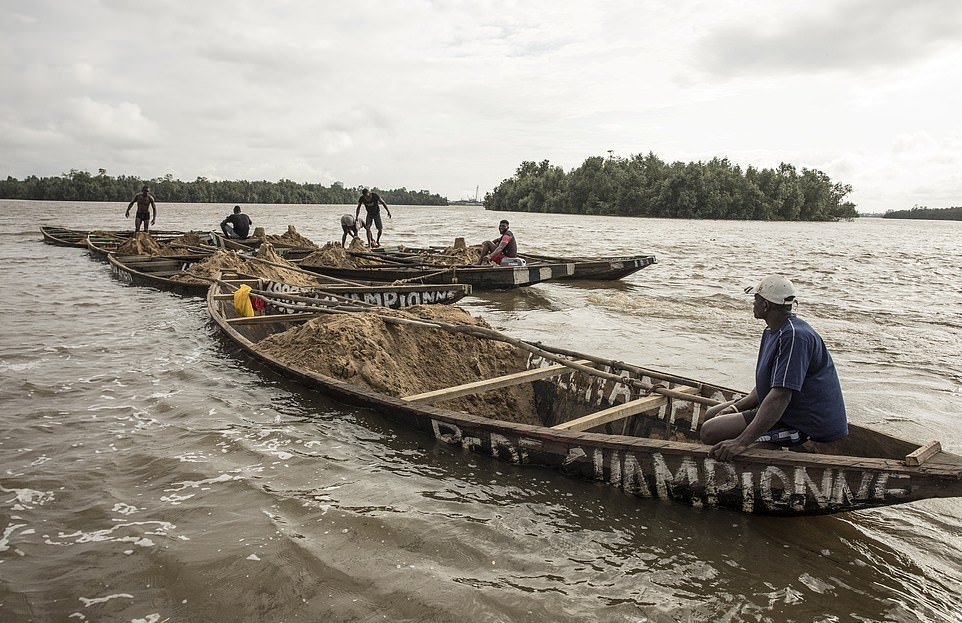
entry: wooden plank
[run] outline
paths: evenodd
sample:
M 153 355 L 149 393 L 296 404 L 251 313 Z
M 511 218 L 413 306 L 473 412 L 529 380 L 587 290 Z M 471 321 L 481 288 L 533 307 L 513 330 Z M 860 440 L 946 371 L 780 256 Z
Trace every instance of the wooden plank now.
M 402 398 L 403 400 L 419 402 L 425 404 L 462 396 L 525 383 L 561 375 L 575 370 L 562 364 L 557 364 L 547 367 L 533 369 L 493 378 L 408 396 Z M 575 363 L 589 365 L 588 361 L 580 360 Z
M 614 406 L 604 410 L 553 426 L 553 429 L 562 430 L 583 431 L 656 408 L 660 407 L 668 402 L 668 398 L 661 395 L 652 395 Z M 699 391 L 696 387 L 681 386 L 672 388 L 673 390 L 688 393 L 693 393 Z
M 316 317 L 322 314 L 310 312 L 302 312 L 304 313 L 281 314 L 248 317 L 224 318 L 224 321 L 230 324 L 244 325 L 249 324 L 266 324 L 276 322 L 285 322 L 295 320 L 303 320 Z
M 931 441 L 909 454 L 905 458 L 905 464 L 909 466 L 919 466 L 932 457 L 941 452 L 941 444 L 937 441 Z

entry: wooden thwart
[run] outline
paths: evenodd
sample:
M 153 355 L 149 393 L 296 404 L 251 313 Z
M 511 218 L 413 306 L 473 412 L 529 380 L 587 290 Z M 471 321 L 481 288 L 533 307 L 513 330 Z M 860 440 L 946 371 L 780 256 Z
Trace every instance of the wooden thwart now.
M 425 403 L 430 403 L 491 390 L 530 382 L 572 372 L 571 368 L 564 365 L 559 364 L 541 368 L 537 368 L 490 379 L 474 382 L 409 396 L 403 397 L 404 400 Z M 584 360 L 576 362 L 583 365 L 589 364 Z
M 583 431 L 656 408 L 660 407 L 668 402 L 668 398 L 661 395 L 655 395 L 638 399 L 608 408 L 604 410 L 553 426 L 552 428 L 559 430 Z M 677 392 L 693 393 L 699 391 L 697 387 L 680 386 L 671 389 Z
M 246 325 L 253 324 L 266 324 L 276 322 L 284 322 L 294 320 L 307 319 L 316 317 L 319 313 L 311 312 L 301 313 L 281 314 L 247 317 L 227 318 L 223 319 L 230 324 L 242 324 Z
M 909 454 L 905 458 L 905 464 L 909 466 L 919 466 L 932 457 L 941 452 L 941 444 L 937 441 L 931 441 Z

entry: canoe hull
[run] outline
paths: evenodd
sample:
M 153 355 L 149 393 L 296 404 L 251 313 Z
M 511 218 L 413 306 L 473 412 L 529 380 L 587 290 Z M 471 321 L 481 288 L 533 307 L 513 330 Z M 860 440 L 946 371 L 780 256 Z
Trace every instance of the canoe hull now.
M 250 355 L 286 377 L 339 400 L 375 409 L 406 426 L 419 429 L 441 442 L 522 466 L 550 467 L 568 475 L 604 482 L 637 497 L 673 500 L 701 508 L 724 508 L 747 513 L 777 515 L 811 515 L 841 512 L 902 503 L 932 497 L 962 497 L 962 458 L 944 453 L 930 466 L 910 467 L 893 458 L 864 458 L 751 447 L 732 462 L 719 462 L 708 456 L 708 446 L 697 443 L 618 434 L 609 423 L 584 432 L 505 422 L 397 398 L 288 365 L 260 351 L 255 341 L 291 325 L 281 322 L 240 329 L 230 324 L 212 296 L 214 287 L 207 297 L 213 320 L 229 338 Z M 575 382 L 579 373 L 573 372 L 550 385 L 543 381 L 535 381 L 535 392 L 558 392 L 558 386 L 603 408 L 611 404 L 613 394 L 598 382 L 587 389 Z M 670 403 L 656 414 L 664 428 L 695 431 L 698 423 L 699 406 L 686 408 Z M 735 391 L 702 384 L 700 394 L 722 400 L 743 394 Z M 672 387 L 698 382 L 673 377 L 667 384 Z M 533 356 L 529 360 L 529 368 L 542 367 L 548 363 Z M 852 425 L 852 431 L 874 438 L 875 432 Z M 620 397 L 625 401 L 636 399 L 631 394 Z M 620 370 L 622 375 L 632 376 L 633 372 Z
M 401 281 L 434 284 L 470 284 L 475 291 L 499 289 L 509 289 L 533 285 L 547 280 L 567 277 L 574 273 L 573 264 L 559 263 L 520 267 L 452 267 L 448 269 L 421 269 L 413 267 L 354 269 L 317 265 L 306 265 L 302 263 L 300 267 L 306 270 L 342 279 L 387 282 Z
M 594 280 L 605 281 L 618 280 L 628 276 L 656 263 L 655 255 L 647 255 L 624 257 L 587 258 L 560 258 L 532 255 L 524 255 L 523 257 L 536 261 L 562 261 L 574 264 L 574 270 L 572 275 L 559 278 L 567 280 Z

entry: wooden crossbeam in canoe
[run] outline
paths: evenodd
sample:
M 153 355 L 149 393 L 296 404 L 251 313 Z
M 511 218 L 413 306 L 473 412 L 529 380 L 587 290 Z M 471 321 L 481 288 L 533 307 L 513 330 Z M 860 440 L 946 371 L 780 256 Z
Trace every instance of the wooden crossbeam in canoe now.
M 653 395 L 631 401 L 563 423 L 551 427 L 558 430 L 583 431 L 646 411 L 660 407 L 668 402 L 668 397 L 660 395 Z M 699 391 L 696 387 L 681 386 L 670 388 L 675 391 L 689 393 L 695 393 Z
M 314 318 L 320 314 L 312 312 L 305 312 L 303 313 L 280 314 L 259 316 L 247 317 L 225 318 L 224 321 L 233 325 L 266 324 L 274 322 L 284 322 Z
M 523 371 L 490 379 L 474 382 L 409 396 L 403 397 L 404 400 L 425 404 L 500 388 L 512 386 L 561 375 L 574 370 L 562 364 L 557 364 L 551 366 Z M 586 359 L 575 362 L 584 365 L 591 365 Z

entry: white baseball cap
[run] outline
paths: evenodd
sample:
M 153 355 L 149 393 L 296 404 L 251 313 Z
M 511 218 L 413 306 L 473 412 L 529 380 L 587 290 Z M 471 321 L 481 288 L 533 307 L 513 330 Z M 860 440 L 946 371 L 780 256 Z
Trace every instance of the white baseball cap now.
M 749 287 L 745 289 L 746 294 L 758 295 L 770 302 L 780 305 L 790 305 L 796 301 L 796 291 L 792 282 L 783 276 L 779 275 L 771 275 L 766 277 L 755 287 Z

